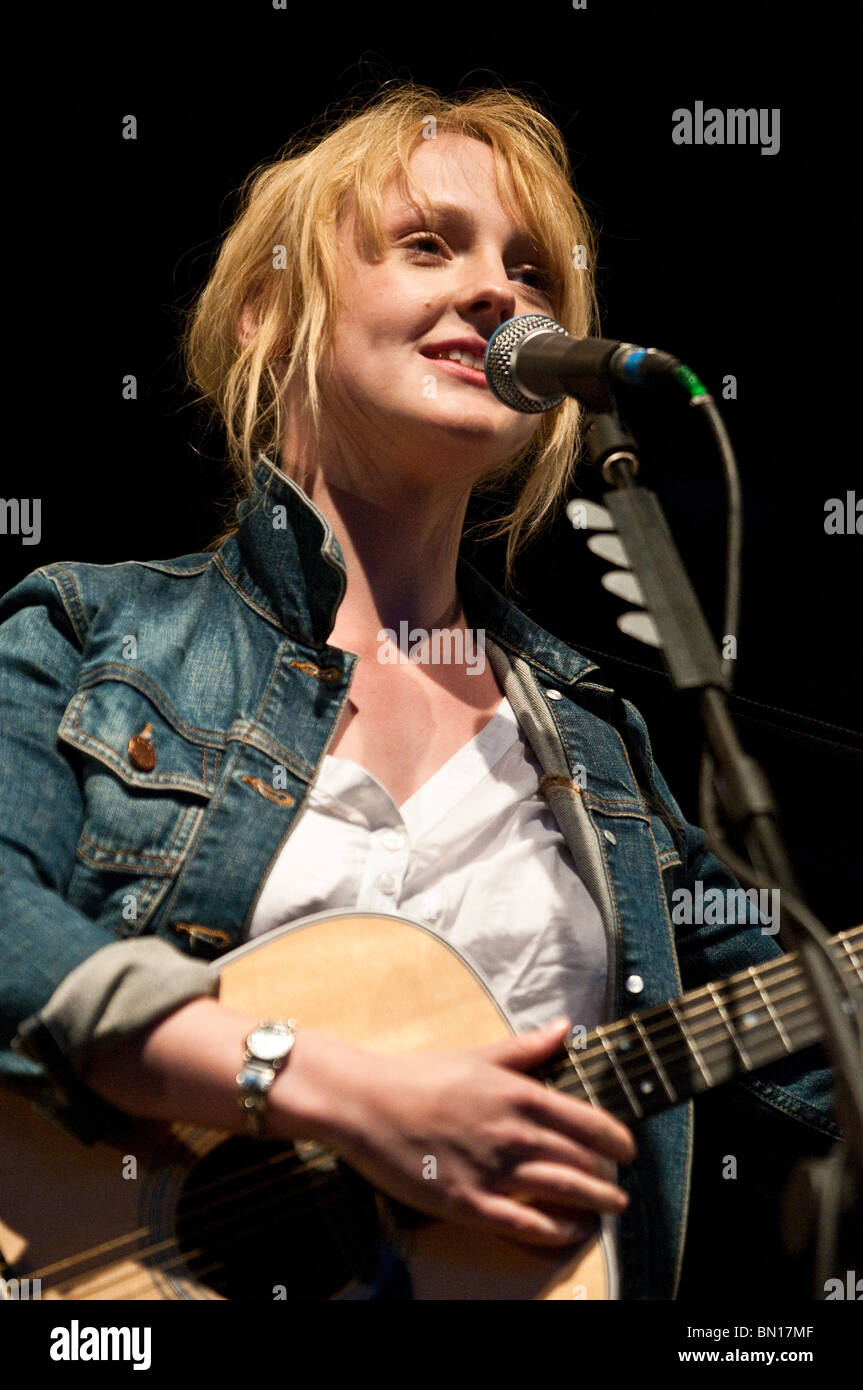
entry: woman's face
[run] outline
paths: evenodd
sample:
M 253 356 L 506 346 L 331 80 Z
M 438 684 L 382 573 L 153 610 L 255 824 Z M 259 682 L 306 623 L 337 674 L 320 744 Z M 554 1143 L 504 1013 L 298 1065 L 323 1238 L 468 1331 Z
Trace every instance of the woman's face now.
M 422 211 L 405 202 L 394 179 L 384 192 L 382 227 L 387 244 L 381 261 L 366 260 L 356 243 L 353 211 L 340 226 L 339 304 L 330 370 L 322 382 L 338 430 L 370 456 L 394 461 L 416 477 L 472 480 L 524 447 L 539 426 L 539 417 L 516 413 L 493 398 L 480 368 L 487 341 L 497 326 L 514 315 L 530 312 L 553 313 L 547 293 L 549 275 L 526 228 L 504 210 L 495 192 L 492 150 L 479 141 L 451 134 L 423 141 L 411 158 L 411 172 L 424 194 Z M 465 354 L 466 365 L 448 356 L 453 349 Z

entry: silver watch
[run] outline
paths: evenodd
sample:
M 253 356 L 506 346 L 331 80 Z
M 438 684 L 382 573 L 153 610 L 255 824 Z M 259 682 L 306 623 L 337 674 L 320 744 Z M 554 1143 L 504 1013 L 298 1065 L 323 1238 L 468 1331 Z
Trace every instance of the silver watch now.
M 237 1074 L 238 1104 L 246 1114 L 249 1131 L 256 1138 L 262 1137 L 263 1123 L 266 1111 L 269 1091 L 279 1070 L 283 1067 L 294 1044 L 296 1029 L 295 1019 L 283 1020 L 263 1020 L 245 1039 L 244 1068 Z

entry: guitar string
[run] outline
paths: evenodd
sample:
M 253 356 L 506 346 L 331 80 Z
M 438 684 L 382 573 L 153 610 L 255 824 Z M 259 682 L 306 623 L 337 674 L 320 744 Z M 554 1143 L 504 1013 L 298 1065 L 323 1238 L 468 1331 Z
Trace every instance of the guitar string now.
M 696 1044 L 705 1032 L 721 1026 L 728 1035 L 728 1025 L 722 1020 L 716 999 L 729 1016 L 732 1027 L 749 1013 L 766 1012 L 769 1018 L 769 1009 L 756 983 L 747 972 L 722 982 L 721 989 L 714 983 L 712 997 L 709 985 L 701 987 L 673 1001 L 682 1015 L 681 1022 L 676 1019 L 667 1002 L 600 1026 L 594 1032 L 614 1046 L 621 1037 L 638 1047 L 645 1046 L 633 1021 L 636 1017 L 643 1027 L 651 1017 L 656 1021 L 644 1029 L 649 1042 L 665 1046 L 661 1035 L 691 1037 Z M 792 968 L 779 973 L 774 968 L 767 979 L 764 969 L 757 972 L 758 981 L 768 994 L 770 1004 L 780 1003 L 789 995 L 777 993 L 776 985 L 790 979 L 802 981 L 802 970 L 794 963 Z M 579 1064 L 583 1070 L 586 1063 L 599 1062 L 600 1066 L 592 1071 L 593 1076 L 605 1071 L 609 1058 L 607 1050 L 601 1043 L 573 1051 L 580 1053 Z M 564 1060 L 547 1064 L 552 1076 L 568 1075 L 570 1064 Z M 849 978 L 855 974 L 855 965 L 844 956 L 839 964 Z M 737 984 L 744 985 L 729 998 L 728 986 Z M 709 1018 L 707 1031 L 698 1016 Z M 692 1004 L 700 995 L 703 1002 L 693 1009 Z
M 630 1034 L 628 1041 L 644 1046 L 633 1021 L 636 1016 L 642 1025 L 651 1017 L 661 1022 L 659 1027 L 646 1027 L 647 1039 L 652 1043 L 664 1032 L 689 1034 L 698 1042 L 700 1023 L 690 1026 L 700 1015 L 716 1016 L 719 1012 L 717 999 L 734 1025 L 749 1012 L 769 1009 L 757 985 L 763 985 L 772 1005 L 784 997 L 775 993 L 775 984 L 794 977 L 806 983 L 795 952 L 779 957 L 765 966 L 755 968 L 755 980 L 749 971 L 740 972 L 722 981 L 698 988 L 672 1001 L 683 1016 L 681 1021 L 676 1020 L 668 1002 L 599 1026 L 594 1032 L 612 1043 L 622 1034 Z M 858 962 L 837 948 L 835 952 L 842 973 L 850 978 L 858 975 L 863 984 L 863 970 Z M 608 1062 L 608 1053 L 601 1043 L 581 1050 L 580 1066 L 589 1061 Z M 566 1075 L 570 1068 L 564 1063 L 549 1063 L 553 1075 Z M 839 936 L 844 937 L 863 933 L 862 926 Z M 743 989 L 728 997 L 729 988 L 743 984 Z M 692 1009 L 693 1003 L 700 998 L 703 1003 Z M 601 1066 L 593 1071 L 595 1075 L 606 1068 Z M 784 968 L 780 974 L 777 968 L 781 964 Z
M 612 1089 L 619 1093 L 622 1089 L 614 1076 L 608 1073 L 608 1057 L 604 1049 L 596 1049 L 593 1054 L 598 1060 L 603 1060 L 606 1064 L 605 1068 L 610 1086 L 602 1087 L 603 1090 Z M 90 1251 L 77 1256 L 72 1260 L 58 1262 L 56 1266 L 50 1266 L 46 1267 L 45 1273 L 69 1264 L 86 1259 L 99 1253 L 108 1246 L 95 1247 Z M 221 1180 L 206 1186 L 213 1189 L 226 1185 L 230 1187 L 236 1186 L 237 1174 L 233 1174 L 230 1178 Z M 140 1232 L 146 1232 L 148 1228 L 144 1227 L 126 1237 L 120 1237 L 107 1244 L 115 1247 L 119 1245 L 125 1240 L 138 1238 Z M 573 1073 L 572 1063 L 565 1059 L 559 1070 L 560 1074 L 572 1079 Z M 244 1172 L 249 1173 L 262 1170 L 271 1165 L 272 1159 L 268 1163 L 253 1165 Z M 757 1026 L 759 1031 L 766 1027 L 772 1036 L 774 1025 L 771 1020 L 766 1020 Z M 748 1035 L 748 1041 L 751 1048 L 757 1047 L 754 1028 Z M 848 974 L 850 965 L 854 969 L 847 957 L 843 955 L 842 960 Z M 632 1071 L 627 1079 L 635 1081 L 639 1081 L 639 1075 Z M 300 1159 L 294 1164 L 301 1169 L 309 1161 Z M 787 960 L 789 957 L 780 957 L 770 965 L 777 965 Z M 651 1064 L 648 1073 L 655 1072 L 655 1068 Z M 684 1051 L 679 1057 L 688 1057 L 688 1053 Z M 289 1153 L 289 1159 L 294 1159 L 294 1153 Z M 712 1028 L 718 1028 L 720 1024 L 714 1023 Z M 806 994 L 806 989 L 795 992 Z M 675 1059 L 667 1058 L 670 1065 Z M 660 1010 L 664 1012 L 664 1007 L 660 1005 Z M 201 1192 L 208 1190 L 202 1187 Z M 761 1000 L 761 1008 L 765 1007 Z M 799 974 L 796 970 L 793 974 Z
M 225 1184 L 234 1185 L 239 1180 L 271 1166 L 273 1160 L 269 1159 L 234 1172 L 228 1179 L 216 1179 L 198 1189 L 197 1198 L 209 1192 L 215 1192 Z M 601 1064 L 600 1068 L 608 1077 L 611 1089 L 619 1089 L 609 1071 L 609 1056 L 601 1045 L 592 1049 L 585 1049 L 579 1061 L 582 1071 L 586 1061 L 595 1060 Z M 543 1071 L 543 1080 L 551 1079 L 556 1076 L 572 1079 L 575 1074 L 572 1063 L 563 1053 L 560 1062 L 548 1065 Z M 725 1024 L 716 1018 L 716 1010 L 714 1005 L 710 1025 L 710 1031 L 718 1031 L 723 1038 L 727 1030 Z M 633 1069 L 628 1070 L 627 1079 L 638 1081 L 645 1075 L 656 1074 L 652 1063 L 646 1072 L 637 1072 Z M 758 1028 L 766 1028 L 772 1034 L 774 1026 L 768 1016 L 759 1023 Z M 794 990 L 778 997 L 774 987 L 773 994 L 779 1003 L 782 998 L 793 998 Z M 682 1057 L 689 1057 L 689 1053 L 685 1050 L 674 1058 L 665 1058 L 670 1064 Z M 129 1232 L 128 1240 L 136 1238 L 147 1228 L 140 1228 L 135 1232 Z M 703 1040 L 704 1029 L 700 1025 L 695 1033 L 699 1040 Z M 799 971 L 787 972 L 786 978 L 798 979 Z M 597 1077 L 599 1071 L 595 1068 L 589 1072 L 589 1079 Z M 84 1253 L 98 1254 L 103 1247 L 96 1247 L 93 1251 Z M 627 1020 L 622 1020 L 624 1029 L 633 1025 Z M 675 1024 L 673 1030 L 679 1041 L 680 1033 Z M 665 1005 L 654 1011 L 665 1014 Z M 119 1244 L 124 1238 L 120 1237 L 110 1244 Z M 612 1028 L 603 1028 L 607 1037 Z M 638 1060 L 643 1060 L 646 1053 L 641 1053 Z M 796 990 L 797 994 L 805 994 L 805 990 Z M 753 1042 L 753 1035 L 750 1031 L 749 1042 Z M 655 1038 L 658 1031 L 653 1028 L 652 1033 Z M 759 997 L 761 1009 L 765 1007 Z M 620 1032 L 619 1024 L 615 1026 Z
M 299 1158 L 293 1152 L 289 1152 L 286 1156 L 285 1165 L 289 1170 L 287 1175 L 280 1172 L 272 1176 L 270 1184 L 259 1184 L 257 1190 L 262 1191 L 264 1187 L 270 1185 L 274 1182 L 282 1183 L 285 1176 L 290 1180 L 300 1172 L 308 1172 L 310 1168 L 323 1166 L 320 1164 L 314 1164 Z M 133 1253 L 139 1258 L 147 1257 L 147 1255 L 159 1253 L 159 1250 L 166 1247 L 177 1246 L 178 1242 L 173 1238 L 169 1238 L 145 1250 L 138 1250 Z M 74 1263 L 72 1260 L 58 1262 L 56 1266 L 47 1266 L 43 1272 L 43 1275 L 67 1265 Z M 214 1184 L 214 1186 L 219 1186 L 236 1187 L 236 1173 L 229 1179 L 225 1180 L 220 1184 Z M 86 1258 L 99 1253 L 99 1247 L 95 1247 L 92 1251 L 75 1257 L 79 1262 Z M 758 1040 L 751 1034 L 748 1040 L 754 1052 L 758 1045 Z M 271 1160 L 270 1164 L 264 1165 L 256 1165 L 262 1170 L 266 1167 L 271 1167 L 271 1174 L 273 1169 L 281 1164 L 279 1163 L 273 1164 Z M 217 1205 L 222 1204 L 230 1198 L 226 1197 L 221 1199 L 220 1203 L 210 1204 L 209 1208 L 204 1208 L 211 1210 Z M 327 1172 L 327 1181 L 331 1175 L 329 1168 L 329 1160 L 325 1158 L 324 1162 Z M 196 1234 L 204 1233 L 209 1229 L 206 1227 L 200 1229 Z M 178 1258 L 182 1261 L 190 1257 L 181 1254 Z M 614 1089 L 619 1092 L 621 1088 L 618 1085 L 614 1085 Z M 38 1277 L 40 1271 L 36 1271 L 31 1277 Z M 761 1024 L 758 1031 L 762 1031 L 766 1024 Z M 314 1183 L 314 1179 L 309 1179 L 307 1185 Z M 120 1242 L 118 1240 L 110 1243 L 115 1246 Z M 632 1079 L 637 1079 L 633 1074 Z M 245 1195 L 249 1195 L 247 1189 Z M 112 1259 L 116 1262 L 116 1256 Z M 146 1231 L 149 1228 L 142 1228 Z M 319 1181 L 316 1185 L 320 1185 Z M 218 1225 L 214 1229 L 218 1229 Z
M 166 1247 L 165 1256 L 158 1262 L 158 1274 L 165 1275 L 172 1271 L 184 1278 L 183 1270 L 186 1269 L 193 1280 L 202 1280 L 214 1273 L 230 1268 L 222 1258 L 200 1268 L 200 1261 L 206 1257 L 200 1248 L 185 1253 L 176 1240 L 168 1240 L 162 1243 Z M 153 1290 L 152 1276 L 140 1269 L 132 1269 L 125 1273 L 118 1282 L 116 1278 L 101 1279 L 94 1285 L 89 1283 L 90 1292 L 78 1293 L 76 1297 L 86 1300 L 96 1300 L 106 1296 L 103 1291 L 109 1287 L 112 1297 L 135 1298 L 135 1289 L 147 1292 Z M 268 1198 L 253 1209 L 255 1217 L 267 1218 L 263 1223 L 259 1222 L 253 1229 L 249 1223 L 250 1210 L 247 1202 L 241 1215 L 243 1229 L 228 1246 L 243 1238 L 253 1239 L 256 1234 L 273 1228 L 273 1218 L 278 1209 L 284 1210 L 286 1201 L 289 1205 L 290 1193 L 286 1184 L 275 1199 Z M 234 1221 L 222 1225 L 235 1226 L 240 1214 L 235 1212 Z M 314 1187 L 322 1186 L 323 1179 L 313 1180 Z M 128 1293 L 120 1293 L 124 1286 L 128 1286 Z
M 303 1178 L 302 1186 L 309 1192 L 340 1179 L 335 1156 L 324 1152 L 312 1159 L 302 1159 L 293 1150 L 288 1150 L 269 1166 L 271 1171 L 267 1181 L 239 1187 L 239 1195 L 245 1197 L 258 1195 L 275 1186 L 280 1190 L 275 1201 L 267 1201 L 257 1210 L 268 1211 L 284 1204 L 286 1198 L 292 1199 L 291 1184 L 298 1176 Z M 184 1259 L 179 1240 L 173 1235 L 147 1247 L 129 1250 L 121 1255 L 115 1254 L 109 1262 L 84 1273 L 84 1279 L 90 1273 L 99 1275 L 110 1266 L 132 1257 L 139 1258 L 151 1257 L 175 1248 L 181 1252 L 174 1261 L 159 1261 L 159 1270 L 166 1269 L 173 1263 Z M 246 1223 L 250 1206 L 244 1205 L 241 1212 L 235 1208 L 227 1221 L 219 1220 L 208 1225 L 198 1225 L 193 1233 L 197 1237 L 227 1229 L 239 1219 Z M 237 1194 L 231 1190 L 235 1184 L 232 1176 L 218 1184 L 227 1190 L 219 1200 L 208 1205 L 202 1210 L 208 1212 L 233 1201 Z M 31 1274 L 31 1278 L 45 1275 L 75 1262 L 71 1259 L 57 1262 Z M 101 1246 L 74 1258 L 82 1261 L 99 1253 Z M 61 1289 L 69 1277 L 48 1287 Z M 140 1271 L 132 1270 L 124 1278 L 137 1277 Z M 202 1252 L 192 1252 L 190 1258 L 200 1257 Z M 105 1244 L 112 1246 L 120 1244 L 118 1239 Z M 152 1227 L 142 1227 L 144 1233 L 151 1231 Z M 190 1210 L 196 1204 L 189 1203 Z M 262 1170 L 266 1165 L 257 1165 Z
M 183 1252 L 177 1240 L 171 1239 L 161 1243 L 168 1247 L 167 1254 L 174 1250 L 169 1259 L 160 1259 L 158 1265 L 158 1272 L 163 1275 L 172 1270 L 187 1269 L 192 1278 L 199 1281 L 213 1274 L 230 1268 L 229 1264 L 220 1259 L 203 1268 L 196 1268 L 194 1263 L 206 1257 L 200 1249 L 190 1252 Z M 116 1278 L 103 1280 L 95 1286 L 97 1291 L 76 1295 L 83 1300 L 99 1300 L 104 1296 L 99 1290 L 112 1286 L 114 1297 L 123 1283 L 133 1279 L 131 1287 L 148 1291 L 152 1289 L 152 1277 L 142 1270 L 129 1270 L 118 1283 Z M 228 1247 L 272 1228 L 273 1220 L 270 1214 L 264 1224 L 256 1226 L 253 1231 L 248 1224 L 250 1212 L 247 1204 L 242 1213 L 243 1229 L 239 1231 L 235 1240 L 224 1242 Z M 275 1200 L 269 1199 L 252 1211 L 255 1216 L 262 1216 L 272 1213 L 287 1202 L 291 1205 L 291 1196 L 286 1183 Z M 326 1179 L 310 1179 L 308 1185 L 311 1189 L 324 1185 L 333 1175 L 327 1173 Z M 215 1230 L 231 1226 L 230 1222 L 217 1223 Z M 137 1297 L 133 1292 L 123 1296 L 123 1301 Z M 235 1213 L 234 1224 L 241 1214 Z M 319 1209 L 326 1215 L 322 1203 Z
M 718 1030 L 724 1039 L 729 1040 L 729 1022 L 737 1044 L 732 1039 L 731 1046 L 737 1056 L 746 1051 L 745 1041 L 750 1038 L 754 1024 L 743 1026 L 744 1019 L 764 1014 L 756 1026 L 771 1028 L 773 1036 L 783 1036 L 770 1011 L 770 1005 L 785 1009 L 785 1002 L 801 991 L 796 984 L 780 992 L 773 983 L 769 992 L 769 1005 L 756 988 L 751 999 L 719 1000 L 729 1021 L 725 1021 L 715 1001 L 709 1000 L 693 1013 L 684 1013 L 677 999 L 679 1020 L 666 1003 L 651 1011 L 662 1015 L 653 1028 L 643 1030 L 652 1049 L 657 1052 L 661 1063 L 686 1059 L 692 1062 L 705 1036 Z M 643 1024 L 643 1014 L 634 1014 L 615 1022 L 613 1029 L 605 1025 L 594 1030 L 610 1043 L 617 1061 L 627 1068 L 634 1049 L 640 1057 L 651 1054 L 634 1020 Z M 594 1044 L 589 1048 L 574 1048 L 570 1061 L 553 1061 L 547 1065 L 547 1075 L 552 1079 L 566 1077 L 575 1066 L 590 1079 L 606 1074 L 610 1063 L 609 1050 Z M 663 1049 L 682 1040 L 685 1044 L 684 1050 L 663 1056 Z M 800 1050 L 805 1044 L 793 1045 L 792 1051 Z M 788 1023 L 788 1018 L 782 1017 L 779 1022 Z M 651 1071 L 657 1070 L 651 1060 Z
M 228 1267 L 222 1259 L 205 1268 L 197 1268 L 195 1262 L 204 1258 L 201 1251 L 183 1251 L 176 1240 L 168 1240 L 161 1244 L 177 1251 L 170 1259 L 164 1258 L 159 1261 L 159 1271 L 164 1274 L 172 1267 L 181 1266 L 189 1272 L 183 1278 L 201 1279 L 214 1272 Z M 276 1208 L 284 1210 L 286 1201 L 291 1205 L 289 1191 L 284 1187 L 275 1201 L 266 1200 L 260 1208 L 262 1214 L 273 1213 Z M 152 1287 L 150 1276 L 145 1271 L 135 1269 L 123 1277 L 127 1282 L 130 1277 L 137 1282 L 132 1284 L 132 1291 L 136 1287 L 149 1291 Z M 242 1214 L 244 1238 L 248 1239 L 252 1233 L 248 1225 L 249 1211 L 247 1200 Z M 100 1290 L 106 1287 L 104 1280 L 95 1286 L 96 1292 L 76 1295 L 79 1297 L 97 1299 L 104 1296 Z M 112 1297 L 117 1298 L 121 1286 L 117 1282 L 116 1277 L 108 1278 L 107 1287 L 112 1289 Z M 307 1189 L 312 1189 L 321 1185 L 321 1180 L 307 1179 L 306 1183 Z M 233 1222 L 218 1222 L 217 1229 L 221 1226 L 223 1231 L 232 1224 L 236 1227 L 236 1213 Z M 321 1215 L 326 1217 L 325 1203 L 319 1201 L 318 1205 Z M 272 1230 L 272 1215 L 268 1215 L 267 1228 Z M 134 1298 L 134 1292 L 130 1291 L 128 1296 Z M 338 1239 L 341 1232 L 334 1232 Z M 228 1241 L 228 1245 L 237 1243 Z
M 230 1269 L 230 1264 L 221 1259 L 200 1268 L 195 1262 L 206 1259 L 206 1253 L 199 1249 L 188 1255 L 181 1250 L 166 1261 L 159 1261 L 158 1274 L 165 1277 L 167 1272 L 176 1274 L 187 1283 L 186 1269 L 192 1273 L 194 1280 L 201 1281 Z M 242 1241 L 256 1238 L 273 1230 L 274 1211 L 280 1207 L 285 1208 L 288 1194 L 283 1194 L 279 1200 L 266 1202 L 251 1211 L 254 1216 L 266 1216 L 266 1220 L 251 1228 L 248 1223 L 248 1212 L 244 1210 L 244 1224 L 242 1230 L 238 1231 L 234 1239 L 221 1242 L 223 1249 L 235 1247 Z M 116 1301 L 130 1301 L 147 1297 L 152 1289 L 153 1281 L 141 1271 L 135 1269 L 122 1277 L 127 1280 L 131 1277 L 138 1281 L 131 1287 L 145 1291 L 139 1294 L 132 1291 Z M 82 1301 L 104 1301 L 104 1293 L 98 1292 L 75 1295 Z M 350 1257 L 337 1231 L 330 1227 L 343 1253 Z M 107 1285 L 116 1294 L 117 1282 L 109 1279 Z M 356 1277 L 355 1270 L 352 1265 L 348 1276 Z M 292 1203 L 287 1199 L 288 1210 Z M 102 1289 L 106 1286 L 103 1280 Z
M 286 1182 L 278 1175 L 267 1183 L 243 1191 L 245 1197 L 250 1190 L 255 1197 L 277 1182 L 280 1189 L 274 1201 L 269 1198 L 257 1206 L 244 1205 L 242 1212 L 234 1212 L 231 1219 L 195 1231 L 195 1236 L 228 1230 L 240 1219 L 244 1223 L 237 1239 L 245 1239 L 264 1230 L 272 1230 L 272 1216 L 252 1231 L 248 1223 L 250 1214 L 261 1216 L 293 1204 L 293 1195 L 289 1189 L 290 1180 L 296 1176 L 296 1171 L 288 1171 Z M 164 1246 L 166 1254 L 173 1250 L 177 1252 L 169 1259 L 159 1259 L 158 1273 L 162 1274 L 173 1267 L 191 1265 L 194 1261 L 207 1258 L 201 1249 L 184 1253 L 177 1238 L 171 1237 L 143 1252 L 131 1251 L 136 1258 L 157 1254 Z M 303 1184 L 309 1193 L 341 1179 L 338 1171 L 333 1171 L 329 1158 L 322 1158 L 296 1165 L 307 1171 L 312 1170 L 321 1176 L 308 1178 Z M 141 1270 L 133 1269 L 122 1278 L 138 1280 L 138 1287 L 151 1287 L 151 1280 Z M 198 1274 L 212 1273 L 228 1267 L 224 1262 L 218 1261 Z M 96 1290 L 108 1286 L 119 1287 L 116 1280 L 109 1278 L 96 1285 Z M 98 1292 L 78 1295 L 85 1299 L 99 1299 L 103 1296 Z M 318 1202 L 317 1209 L 324 1218 L 327 1214 L 325 1204 Z M 333 1207 L 339 1199 L 338 1195 L 327 1200 Z M 98 1275 L 104 1273 L 101 1267 L 93 1271 Z M 62 1288 L 65 1281 L 52 1287 Z M 334 1235 L 339 1239 L 339 1232 L 334 1230 Z
M 294 1179 L 301 1176 L 305 1179 L 304 1186 L 310 1191 L 325 1185 L 338 1176 L 330 1156 L 324 1153 L 313 1159 L 302 1159 L 289 1149 L 273 1166 L 285 1169 L 270 1175 L 266 1181 L 240 1186 L 239 1195 L 244 1197 L 253 1196 L 275 1186 L 283 1190 L 275 1202 L 267 1202 L 262 1210 L 277 1207 L 284 1198 L 291 1195 L 288 1189 Z M 173 1248 L 180 1250 L 180 1242 L 176 1236 L 169 1236 L 152 1245 L 136 1249 L 134 1245 L 128 1251 L 121 1253 L 115 1250 L 108 1262 L 82 1274 L 85 1279 L 91 1274 L 98 1275 L 112 1266 L 134 1257 L 138 1259 L 154 1257 Z M 56 1283 L 46 1285 L 46 1275 L 76 1262 L 91 1258 L 100 1252 L 101 1246 L 80 1255 L 33 1272 L 28 1278 L 42 1277 L 43 1286 L 60 1289 L 69 1282 L 68 1276 Z M 216 1233 L 228 1227 L 240 1217 L 245 1222 L 249 1208 L 244 1206 L 241 1212 L 235 1209 L 227 1221 L 219 1220 L 208 1225 L 199 1225 L 193 1234 L 198 1236 Z M 225 1192 L 222 1198 L 202 1209 L 208 1212 L 233 1201 L 238 1194 L 233 1191 L 233 1177 L 222 1181 Z M 106 1247 L 116 1247 L 130 1238 L 125 1236 L 106 1243 Z M 145 1235 L 152 1233 L 152 1226 L 138 1228 Z M 160 1262 L 159 1269 L 168 1268 L 170 1262 Z M 130 1275 L 137 1276 L 137 1271 L 130 1271 Z M 313 1173 L 320 1173 L 322 1177 L 316 1178 Z
M 215 1188 L 223 1185 L 236 1186 L 237 1174 L 233 1174 L 230 1178 L 208 1186 Z M 565 1061 L 562 1068 L 562 1073 L 571 1079 L 573 1074 L 571 1064 Z M 108 1247 L 96 1247 L 90 1252 L 86 1252 L 82 1255 L 77 1256 L 76 1259 L 80 1260 L 96 1254 L 102 1249 Z M 607 1073 L 611 1088 L 619 1092 L 621 1089 L 611 1074 Z M 759 1031 L 766 1027 L 770 1032 L 772 1038 L 772 1028 L 771 1024 L 766 1019 L 762 1024 L 758 1025 Z M 754 1036 L 754 1032 L 750 1032 L 748 1039 L 750 1047 L 754 1048 L 757 1044 Z M 261 1170 L 270 1164 L 257 1164 L 245 1171 L 252 1172 L 256 1169 Z M 121 1244 L 124 1238 L 121 1237 L 107 1244 L 115 1247 Z M 147 1228 L 141 1228 L 135 1233 L 130 1233 L 130 1238 L 137 1238 L 141 1231 L 146 1232 Z M 597 1052 L 597 1057 L 604 1057 L 607 1065 L 608 1061 L 607 1054 Z M 628 1078 L 637 1081 L 638 1077 L 633 1070 Z M 63 1264 L 72 1263 L 72 1261 L 60 1262 L 57 1267 L 62 1267 Z M 50 1266 L 46 1268 L 46 1273 L 55 1267 Z M 303 1160 L 299 1159 L 299 1166 L 302 1166 Z M 719 1024 L 713 1024 L 714 1028 L 718 1028 Z M 805 994 L 805 990 L 796 992 Z M 688 1053 L 683 1053 L 682 1056 L 688 1056 Z M 650 1071 L 656 1070 L 651 1066 Z M 670 1061 L 673 1059 L 666 1059 Z
M 775 985 L 781 973 L 784 979 L 800 979 L 800 968 L 796 963 L 796 953 L 789 953 L 759 968 L 759 979 L 768 974 L 772 977 L 768 980 L 777 1001 L 784 996 L 775 996 Z M 701 987 L 688 993 L 676 1002 L 689 1004 L 700 995 L 704 997 L 704 1007 L 694 1010 L 689 1017 L 690 1025 L 695 1014 L 707 1012 L 711 1015 L 710 1031 L 718 1030 L 723 1038 L 728 1029 L 724 1021 L 716 1021 L 717 1007 L 708 987 Z M 747 971 L 721 982 L 722 989 L 742 980 L 746 989 L 731 1004 L 732 1009 L 746 1009 L 750 1000 L 762 1011 L 767 1007 Z M 600 1070 L 607 1075 L 611 1089 L 620 1090 L 619 1082 L 609 1072 L 609 1056 L 603 1045 L 584 1049 L 579 1060 L 580 1070 L 585 1071 L 585 1064 L 595 1060 L 601 1065 L 588 1073 L 588 1079 L 597 1077 Z M 236 1171 L 227 1179 L 218 1179 L 198 1189 L 198 1195 L 217 1190 L 226 1182 L 234 1185 L 239 1178 L 251 1175 L 271 1165 L 271 1159 Z M 560 1062 L 549 1064 L 542 1069 L 544 1081 L 562 1077 L 572 1080 L 575 1073 L 572 1061 L 563 1053 Z M 675 1019 L 668 1016 L 668 1006 L 664 1003 L 638 1016 L 641 1021 L 657 1014 L 662 1015 L 662 1031 L 669 1029 L 677 1037 L 681 1031 Z M 615 1041 L 615 1035 L 633 1029 L 632 1015 L 597 1029 L 608 1040 Z M 122 1244 L 124 1240 L 136 1239 L 148 1229 L 144 1227 L 81 1256 L 98 1253 L 109 1246 Z M 857 964 L 835 946 L 846 973 L 851 974 Z M 705 1030 L 699 1025 L 689 1031 L 696 1040 L 702 1039 Z M 838 935 L 837 941 L 849 935 L 863 934 L 863 926 Z M 775 1026 L 769 1017 L 756 1026 L 772 1031 Z M 648 1026 L 645 1032 L 655 1040 L 660 1030 Z M 664 1059 L 671 1064 L 682 1057 L 689 1058 L 689 1052 L 685 1051 L 673 1058 Z M 626 1079 L 639 1080 L 642 1074 L 630 1071 Z M 749 1030 L 748 1041 L 753 1045 L 754 1033 Z M 651 1062 L 647 1075 L 656 1071 Z M 638 1037 L 638 1043 L 643 1046 L 642 1038 Z

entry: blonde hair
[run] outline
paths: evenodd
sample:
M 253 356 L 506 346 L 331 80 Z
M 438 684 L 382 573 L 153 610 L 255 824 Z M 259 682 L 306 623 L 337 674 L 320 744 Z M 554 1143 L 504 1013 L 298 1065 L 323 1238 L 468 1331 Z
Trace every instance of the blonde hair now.
M 381 192 L 394 174 L 405 192 L 416 188 L 407 163 L 414 149 L 431 134 L 454 133 L 483 141 L 493 150 L 497 193 L 507 210 L 522 216 L 552 275 L 552 313 L 573 336 L 596 333 L 599 317 L 594 280 L 595 240 L 589 218 L 571 183 L 571 169 L 564 138 L 555 124 L 522 94 L 506 89 L 484 89 L 449 99 L 426 87 L 400 83 L 359 110 L 340 114 L 326 134 L 311 129 L 293 138 L 274 161 L 252 171 L 241 187 L 239 212 L 222 245 L 208 282 L 189 314 L 183 340 L 188 376 L 226 428 L 228 455 L 241 496 L 250 490 L 252 472 L 261 451 L 277 459 L 284 422 L 283 391 L 304 372 L 303 392 L 314 424 L 320 420 L 319 367 L 330 344 L 336 305 L 339 221 L 352 199 L 361 240 L 372 256 L 383 255 L 385 243 L 381 228 Z M 531 443 L 481 481 L 485 490 L 518 473 L 520 485 L 515 503 L 505 515 L 483 527 L 491 536 L 507 536 L 506 570 L 509 581 L 516 552 L 547 521 L 569 485 L 581 439 L 581 408 L 571 399 L 544 417 Z M 253 307 L 256 328 L 242 344 L 237 337 L 243 306 Z M 511 177 L 515 208 L 506 182 Z

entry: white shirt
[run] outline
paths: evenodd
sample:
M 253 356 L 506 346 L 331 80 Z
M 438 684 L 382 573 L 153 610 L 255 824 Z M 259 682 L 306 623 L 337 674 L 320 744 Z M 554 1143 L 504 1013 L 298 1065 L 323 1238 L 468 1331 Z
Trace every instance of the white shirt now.
M 299 822 L 283 846 L 263 886 L 250 926 L 250 938 L 318 911 L 346 909 L 394 913 L 430 927 L 471 962 L 520 1032 L 564 1014 L 590 1032 L 602 1019 L 607 962 L 605 938 L 599 913 L 573 866 L 571 854 L 539 789 L 540 768 L 507 698 L 486 725 L 399 808 L 379 781 L 352 760 L 326 755 Z

